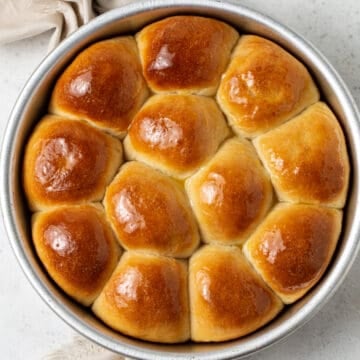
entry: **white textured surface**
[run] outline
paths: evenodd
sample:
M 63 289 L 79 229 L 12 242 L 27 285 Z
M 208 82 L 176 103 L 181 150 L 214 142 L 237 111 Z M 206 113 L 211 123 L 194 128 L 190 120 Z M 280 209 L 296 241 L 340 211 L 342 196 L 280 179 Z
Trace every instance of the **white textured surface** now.
M 71 328 L 50 311 L 31 287 L 19 267 L 11 250 L 1 220 L 0 223 L 0 358 L 5 360 L 38 359 L 117 359 L 118 357 L 103 352 L 88 342 L 82 343 Z M 360 105 L 360 0 L 355 0 L 243 0 L 238 2 L 268 14 L 303 35 L 322 51 L 342 76 L 352 92 L 358 105 Z M 359 256 L 345 281 L 336 294 L 310 322 L 283 341 L 249 358 L 251 360 L 311 359 L 316 360 L 359 359 L 360 349 L 360 259 Z M 0 138 L 4 132 L 8 117 L 15 100 L 26 80 L 45 55 L 50 33 L 32 39 L 0 47 Z M 53 354 L 59 349 L 68 349 L 74 340 L 71 355 Z M 79 346 L 79 340 L 82 350 L 78 352 Z

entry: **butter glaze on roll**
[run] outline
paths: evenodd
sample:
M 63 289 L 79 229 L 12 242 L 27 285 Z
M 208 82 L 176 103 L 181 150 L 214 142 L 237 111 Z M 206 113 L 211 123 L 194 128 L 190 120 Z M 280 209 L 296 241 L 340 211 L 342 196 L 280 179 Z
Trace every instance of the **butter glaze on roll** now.
M 43 210 L 51 207 L 68 204 L 82 203 L 101 200 L 104 194 L 106 185 L 109 183 L 122 162 L 122 147 L 120 142 L 114 138 L 90 126 L 83 122 L 70 120 L 60 117 L 46 115 L 35 129 L 26 147 L 25 152 L 23 170 L 23 182 L 26 195 L 32 210 Z
M 130 127 L 128 135 L 125 139 L 124 144 L 125 152 L 128 159 L 134 159 L 142 161 L 174 177 L 183 178 L 190 175 L 215 153 L 219 145 L 229 134 L 225 119 L 214 100 L 202 96 L 182 95 L 155 95 L 149 99 L 135 117 Z
M 277 297 L 266 285 L 244 257 L 240 249 L 235 247 L 209 245 L 202 248 L 190 259 L 189 272 L 190 305 L 191 311 L 191 332 L 192 340 L 204 342 L 230 340 L 250 333 L 271 320 L 279 313 L 283 306 L 281 302 Z
M 199 236 L 196 223 L 187 200 L 183 191 L 178 183 L 155 170 L 139 162 L 129 162 L 124 165 L 114 180 L 107 189 L 104 201 L 107 216 L 122 246 L 129 250 L 140 250 L 163 255 L 178 257 L 189 257 L 199 244 Z
M 237 32 L 227 24 L 214 19 L 195 16 L 173 16 L 147 26 L 138 33 L 136 38 L 139 49 L 144 75 L 152 91 L 156 93 L 171 92 L 190 94 L 213 95 L 218 87 L 221 75 L 228 63 L 231 51 L 238 37 Z
M 164 343 L 177 343 L 189 340 L 190 334 L 187 274 L 187 269 L 185 263 L 174 259 L 133 252 L 128 252 L 123 255 L 117 268 L 99 297 L 93 305 L 93 310 L 98 317 L 111 327 L 125 334 L 145 340 Z
M 203 240 L 208 243 L 219 243 L 226 244 L 243 243 L 254 230 L 265 215 L 272 202 L 272 188 L 268 176 L 258 160 L 255 150 L 248 141 L 234 138 L 227 141 L 213 158 L 200 170 L 186 181 L 185 187 L 201 230 Z
M 349 179 L 349 163 L 344 136 L 337 120 L 329 108 L 323 103 L 319 102 L 310 107 L 297 117 L 285 124 L 255 139 L 254 144 L 262 161 L 269 172 L 274 186 L 280 200 L 290 202 L 319 204 L 333 207 L 342 208 L 345 203 Z
M 115 238 L 100 206 L 87 205 L 61 207 L 46 212 L 36 213 L 33 217 L 33 239 L 37 254 L 53 280 L 69 295 L 84 305 L 91 305 L 102 289 L 109 278 L 117 263 L 120 254 L 120 250 L 116 242 Z
M 275 127 L 291 118 L 319 99 L 319 93 L 307 69 L 295 58 L 275 43 L 260 37 L 251 35 L 241 37 L 232 55 L 231 62 L 222 79 L 217 95 L 217 100 L 235 132 L 246 137 L 252 138 Z
M 335 249 L 341 228 L 342 211 L 310 205 L 280 203 L 273 210 L 247 242 L 244 247 L 244 251 L 247 257 L 266 282 L 286 304 L 294 302 L 305 294 L 320 279 L 329 263 Z
M 61 75 L 56 84 L 50 102 L 50 112 L 76 119 L 84 119 L 99 127 L 119 136 L 123 137 L 132 118 L 145 100 L 148 95 L 147 86 L 142 76 L 141 66 L 135 41 L 131 36 L 115 38 L 95 43 L 80 53 Z

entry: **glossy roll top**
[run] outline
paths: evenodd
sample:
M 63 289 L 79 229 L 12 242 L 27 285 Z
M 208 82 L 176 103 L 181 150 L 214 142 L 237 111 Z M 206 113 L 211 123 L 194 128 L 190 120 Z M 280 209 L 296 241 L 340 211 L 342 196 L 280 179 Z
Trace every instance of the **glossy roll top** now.
M 247 257 L 266 282 L 281 298 L 286 303 L 292 303 L 304 295 L 320 279 L 329 263 L 335 249 L 341 229 L 342 213 L 338 210 L 310 205 L 281 203 L 277 205 L 244 246 L 244 250 Z
M 289 119 L 319 99 L 319 93 L 307 69 L 295 58 L 275 43 L 260 37 L 252 35 L 247 35 L 241 37 L 232 55 L 231 62 L 222 79 L 217 95 L 218 103 L 227 117 L 230 124 L 236 133 L 251 138 L 265 132 Z
M 203 240 L 208 243 L 219 243 L 226 244 L 243 243 L 254 230 L 267 212 L 272 202 L 272 189 L 270 181 L 259 161 L 257 155 L 249 141 L 234 138 L 227 141 L 207 164 L 185 182 L 185 187 L 201 230 Z
M 134 118 L 124 143 L 125 150 L 127 158 L 142 161 L 175 177 L 182 178 L 190 175 L 215 153 L 220 143 L 230 134 L 224 117 L 213 99 L 201 96 L 183 95 L 156 95 L 151 97 Z
M 166 92 L 173 92 L 190 94 L 213 95 L 219 83 L 222 72 L 224 71 L 229 60 L 230 53 L 238 37 L 237 32 L 230 26 L 218 20 L 196 16 L 173 16 L 147 26 L 138 33 L 136 38 L 140 53 L 144 76 L 150 87 L 155 93 Z
M 152 253 L 178 257 L 186 257 L 190 256 L 199 243 L 200 239 L 195 221 L 189 205 L 184 193 L 177 182 L 155 170 L 139 162 L 128 162 L 122 168 L 107 190 L 104 201 L 107 216 L 122 246 L 126 249 L 148 251 Z
M 106 185 L 109 183 L 122 162 L 122 147 L 119 141 L 82 122 L 65 119 L 60 117 L 47 115 L 40 122 L 35 129 L 28 142 L 25 151 L 23 167 L 23 180 L 24 188 L 31 210 L 42 210 L 55 206 L 101 200 L 104 194 Z
M 80 53 L 61 75 L 55 85 L 50 102 L 50 112 L 76 119 L 84 119 L 114 134 L 123 137 L 133 117 L 148 95 L 147 86 L 142 76 L 138 52 L 135 41 L 132 37 L 120 37 L 95 43 Z
M 203 342 L 228 340 L 248 334 L 268 322 L 277 315 L 283 306 L 281 302 L 259 277 L 245 258 L 239 248 L 235 247 L 209 245 L 202 248 L 191 258 L 189 268 L 189 277 L 191 320 L 191 335 L 193 340 Z
M 61 207 L 46 212 L 38 213 L 33 216 L 32 229 L 33 240 L 37 254 L 51 277 L 68 295 L 85 305 L 90 305 L 99 294 L 115 267 L 119 258 L 120 250 L 100 206 L 87 205 Z
M 169 258 L 133 252 L 128 252 L 123 255 L 118 266 L 99 297 L 93 305 L 93 310 L 98 317 L 111 327 L 125 334 L 146 340 L 164 343 L 177 343 L 189 340 L 190 334 L 187 275 L 187 268 L 183 262 Z
M 289 122 L 257 138 L 254 143 L 260 157 L 271 176 L 272 181 L 280 200 L 289 202 L 318 204 L 340 208 L 344 207 L 349 179 L 349 162 L 344 135 L 336 118 L 326 104 L 320 102 L 315 104 Z

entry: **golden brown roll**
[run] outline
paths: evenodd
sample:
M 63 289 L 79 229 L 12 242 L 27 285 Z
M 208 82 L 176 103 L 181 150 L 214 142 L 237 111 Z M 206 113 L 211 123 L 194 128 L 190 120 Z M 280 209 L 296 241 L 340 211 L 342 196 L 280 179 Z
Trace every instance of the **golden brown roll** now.
M 192 254 L 199 243 L 199 236 L 195 220 L 183 191 L 178 183 L 155 170 L 139 162 L 128 162 L 121 169 L 119 173 L 106 191 L 104 202 L 107 216 L 122 246 L 127 249 L 148 251 L 152 253 L 177 257 L 186 257 Z
M 204 342 L 228 340 L 249 334 L 268 322 L 278 314 L 283 306 L 281 302 L 277 297 L 266 285 L 247 261 L 240 250 L 236 247 L 210 245 L 202 248 L 191 257 L 189 267 L 189 281 L 191 320 L 191 340 Z
M 244 251 L 247 257 L 266 282 L 278 295 L 286 303 L 292 303 L 304 295 L 322 276 L 329 263 L 336 246 L 341 229 L 341 222 L 342 214 L 339 210 L 311 205 L 281 203 L 277 205 L 244 246 Z
M 25 151 L 23 170 L 23 180 L 24 188 L 31 210 L 43 210 L 53 206 L 101 200 L 104 194 L 106 185 L 109 183 L 122 162 L 122 151 L 121 142 L 81 121 L 75 121 L 55 116 L 48 116 L 44 117 L 35 129 L 28 142 Z
M 95 300 L 109 278 L 117 263 L 120 251 L 110 227 L 105 219 L 103 211 L 100 206 L 90 205 L 78 205 L 76 206 L 66 206 L 45 212 L 37 213 L 33 216 L 32 229 L 33 241 L 38 255 L 51 278 L 69 295 L 84 305 L 88 306 Z
M 191 174 L 215 153 L 219 145 L 229 133 L 224 117 L 213 99 L 201 96 L 185 95 L 156 95 L 150 98 L 135 117 L 130 127 L 129 132 L 124 142 L 125 153 L 128 158 L 142 161 L 175 177 L 183 178 Z
M 217 95 L 218 102 L 229 121 L 235 132 L 246 137 L 254 137 L 286 121 L 319 99 L 319 93 L 307 69 L 296 59 L 275 43 L 260 37 L 251 35 L 241 36 L 239 43 L 234 50 L 231 62 L 222 79 Z
M 238 37 L 237 32 L 230 26 L 217 20 L 195 16 L 174 16 L 148 25 L 137 34 L 136 38 L 139 49 L 144 75 L 152 91 L 157 93 L 161 92 L 194 93 L 204 95 L 213 95 L 219 83 L 221 75 L 225 69 L 230 57 L 230 53 Z
M 262 161 L 270 174 L 274 186 L 280 200 L 290 202 L 294 202 L 318 204 L 341 208 L 345 203 L 349 179 L 349 163 L 344 136 L 337 120 L 329 108 L 323 103 L 319 102 L 310 107 L 297 117 L 285 124 L 255 139 L 254 144 Z
M 53 91 L 50 103 L 50 112 L 76 119 L 84 119 L 118 136 L 124 136 L 132 118 L 145 100 L 148 95 L 147 86 L 142 76 L 142 72 L 135 40 L 131 36 L 115 38 L 95 43 L 80 53 L 62 74 L 57 81 Z
M 221 243 L 226 244 L 243 243 L 253 231 L 265 215 L 272 202 L 272 188 L 269 178 L 260 163 L 253 147 L 247 140 L 233 138 L 227 141 L 207 164 L 185 182 L 185 187 L 195 214 L 197 218 L 204 241 L 208 243 Z
M 186 263 L 169 258 L 133 252 L 126 252 L 121 259 L 118 266 L 102 292 L 94 304 L 92 309 L 98 317 L 111 327 L 125 334 L 145 340 L 164 343 L 177 343 L 189 340 L 190 334 L 187 275 Z

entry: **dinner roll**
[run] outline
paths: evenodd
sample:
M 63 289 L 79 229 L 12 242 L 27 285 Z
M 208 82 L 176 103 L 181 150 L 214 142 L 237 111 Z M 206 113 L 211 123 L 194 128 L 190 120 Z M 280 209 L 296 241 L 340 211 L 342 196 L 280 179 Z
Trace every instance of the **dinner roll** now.
M 291 303 L 302 297 L 320 279 L 329 263 L 336 246 L 341 229 L 341 222 L 342 214 L 339 210 L 311 205 L 279 203 L 273 210 L 255 232 L 244 246 L 244 251 L 247 257 L 266 282 L 278 295 L 284 303 Z
M 217 95 L 218 102 L 229 121 L 235 132 L 246 137 L 253 137 L 267 131 L 276 126 L 286 121 L 319 99 L 319 93 L 310 75 L 304 65 L 275 43 L 260 37 L 252 35 L 241 36 L 239 42 L 234 51 L 231 62 L 222 79 Z
M 157 95 L 150 98 L 135 117 L 130 127 L 129 132 L 124 142 L 125 153 L 128 159 L 134 159 L 142 161 L 175 177 L 183 178 L 191 174 L 215 153 L 219 145 L 230 133 L 224 117 L 213 99 L 201 96 L 183 95 Z
M 145 340 L 163 343 L 177 343 L 189 340 L 190 334 L 187 275 L 186 263 L 170 258 L 132 252 L 126 252 L 121 259 L 118 266 L 102 292 L 94 304 L 92 309 L 98 317 L 111 327 L 125 334 Z
M 213 158 L 200 170 L 186 181 L 185 186 L 188 195 L 194 212 L 197 218 L 203 239 L 206 243 L 221 243 L 226 244 L 243 243 L 253 231 L 265 215 L 272 202 L 272 188 L 269 178 L 260 163 L 253 147 L 247 140 L 233 138 L 227 141 Z
M 232 27 L 218 20 L 196 16 L 173 16 L 151 24 L 145 27 L 137 34 L 136 38 L 139 49 L 144 75 L 152 91 L 156 93 L 163 92 L 173 92 L 189 94 L 213 95 L 219 83 L 221 75 L 229 61 L 230 53 L 238 38 L 238 34 Z
M 254 144 L 262 161 L 270 174 L 279 199 L 283 201 L 318 204 L 341 208 L 345 203 L 349 179 L 349 163 L 344 136 L 337 120 L 329 108 L 323 103 L 319 102 L 309 108 L 297 117 L 285 124 L 255 139 Z
M 106 191 L 104 202 L 107 216 L 122 246 L 129 250 L 140 250 L 163 255 L 178 257 L 185 257 L 190 256 L 199 243 L 199 236 L 196 223 L 187 200 L 183 191 L 178 183 L 155 170 L 139 162 L 128 162 L 121 169 L 119 173 Z
M 46 212 L 37 213 L 33 216 L 32 227 L 32 236 L 36 251 L 51 278 L 69 295 L 82 304 L 88 306 L 95 300 L 109 278 L 117 263 L 120 251 L 113 234 L 104 216 L 103 211 L 100 206 L 88 205 L 62 206 Z
M 75 121 L 56 116 L 46 115 L 35 129 L 27 143 L 25 151 L 22 177 L 25 191 L 31 210 L 43 210 L 55 206 L 101 200 L 104 194 L 106 185 L 110 182 L 122 161 L 122 147 L 119 141 L 80 121 Z
M 261 279 L 244 257 L 240 249 L 228 246 L 209 245 L 202 248 L 190 258 L 189 271 L 190 306 L 191 312 L 191 340 L 204 342 L 228 340 L 249 334 L 274 318 L 283 307 L 282 303 Z
M 59 77 L 55 85 L 50 102 L 50 112 L 76 119 L 84 119 L 99 127 L 119 136 L 124 136 L 132 118 L 145 100 L 148 95 L 147 86 L 143 78 L 136 43 L 132 36 L 119 37 L 95 43 L 81 52 Z

